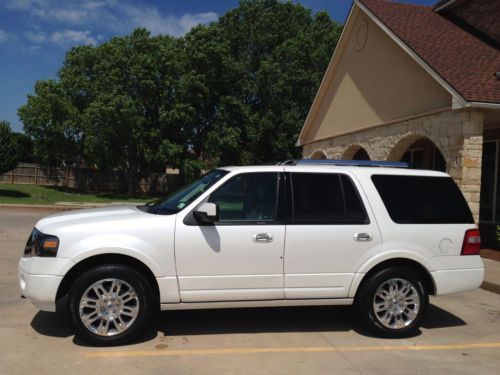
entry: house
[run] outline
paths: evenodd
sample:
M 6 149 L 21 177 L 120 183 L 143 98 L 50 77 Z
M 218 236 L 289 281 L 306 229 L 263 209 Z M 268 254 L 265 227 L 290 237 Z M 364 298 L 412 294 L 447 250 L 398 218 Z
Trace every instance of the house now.
M 355 0 L 338 43 L 297 142 L 302 148 L 304 158 L 363 159 L 417 162 L 426 168 L 447 171 L 461 188 L 482 231 L 483 241 L 487 246 L 500 246 L 500 147 L 500 4 L 498 0 L 443 0 L 431 7 L 380 0 Z

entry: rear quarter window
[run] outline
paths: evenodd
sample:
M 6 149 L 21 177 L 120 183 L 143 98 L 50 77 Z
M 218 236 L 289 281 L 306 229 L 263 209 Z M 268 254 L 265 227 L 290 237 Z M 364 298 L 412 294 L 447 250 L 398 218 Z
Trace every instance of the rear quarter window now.
M 392 220 L 399 224 L 447 224 L 474 223 L 473 216 L 465 199 L 455 182 L 449 177 L 409 176 L 387 175 L 373 175 L 372 180 Z

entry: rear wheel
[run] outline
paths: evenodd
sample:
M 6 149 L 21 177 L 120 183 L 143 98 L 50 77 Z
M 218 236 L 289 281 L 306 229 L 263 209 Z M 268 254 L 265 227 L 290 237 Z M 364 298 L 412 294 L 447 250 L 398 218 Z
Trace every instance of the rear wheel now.
M 418 275 L 410 269 L 402 267 L 393 267 L 378 271 L 363 283 L 355 301 L 358 312 L 365 326 L 371 331 L 379 336 L 392 337 L 400 337 L 412 334 L 418 327 L 428 305 L 428 297 L 423 284 Z
M 88 343 L 100 345 L 115 345 L 127 343 L 138 337 L 143 331 L 153 311 L 153 300 L 151 287 L 145 278 L 137 271 L 129 267 L 121 265 L 103 265 L 88 270 L 76 280 L 69 293 L 69 310 L 70 320 L 75 329 L 77 336 Z

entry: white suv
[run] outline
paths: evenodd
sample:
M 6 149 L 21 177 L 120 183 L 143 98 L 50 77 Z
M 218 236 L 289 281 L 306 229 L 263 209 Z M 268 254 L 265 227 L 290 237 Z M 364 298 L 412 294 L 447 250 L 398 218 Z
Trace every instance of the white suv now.
M 457 185 L 446 173 L 406 168 L 400 163 L 301 160 L 297 162 L 273 166 L 226 167 L 211 171 L 189 186 L 166 199 L 137 207 L 115 207 L 67 212 L 49 216 L 39 221 L 30 236 L 19 266 L 19 280 L 22 293 L 41 310 L 55 311 L 57 302 L 64 302 L 77 335 L 88 342 L 99 344 L 122 344 L 140 335 L 154 310 L 279 306 L 328 305 L 356 305 L 361 320 L 377 334 L 394 337 L 405 335 L 416 329 L 428 304 L 428 296 L 471 290 L 480 286 L 485 271 L 479 255 L 480 237 L 469 208 Z

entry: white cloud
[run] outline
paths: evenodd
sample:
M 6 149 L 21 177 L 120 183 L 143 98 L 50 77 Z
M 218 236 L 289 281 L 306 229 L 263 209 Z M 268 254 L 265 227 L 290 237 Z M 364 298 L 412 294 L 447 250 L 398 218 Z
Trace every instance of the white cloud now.
M 47 11 L 47 15 L 49 18 L 68 23 L 77 23 L 81 22 L 84 18 L 88 17 L 88 13 L 85 11 L 70 9 L 53 9 L 55 10 Z
M 161 15 L 157 8 L 153 7 L 138 6 L 132 5 L 125 5 L 120 9 L 125 13 L 126 17 L 118 18 L 115 28 L 120 29 L 132 25 L 135 27 L 145 27 L 154 34 L 167 34 L 177 36 L 183 35 L 187 32 L 194 26 L 198 24 L 211 22 L 216 20 L 218 16 L 213 12 L 193 14 L 187 13 L 180 17 L 176 17 L 171 15 L 165 16 Z
M 65 46 L 76 44 L 90 44 L 94 45 L 105 40 L 111 35 L 122 35 L 130 33 L 134 28 L 143 27 L 151 31 L 152 35 L 165 34 L 176 36 L 182 36 L 199 23 L 205 24 L 217 20 L 218 16 L 215 12 L 195 13 L 188 13 L 178 16 L 163 13 L 155 6 L 129 0 L 0 0 L 0 6 L 8 9 L 13 12 L 20 13 L 26 16 L 29 21 L 25 30 L 19 32 L 25 41 L 37 45 L 50 42 Z M 0 42 L 4 42 L 8 35 L 4 32 L 0 32 Z
M 46 41 L 46 36 L 44 33 L 36 32 L 32 32 L 30 31 L 25 33 L 26 38 L 30 41 L 34 43 L 40 43 Z
M 86 9 L 93 10 L 106 6 L 106 2 L 104 1 L 87 1 L 82 4 L 82 7 Z
M 89 30 L 82 31 L 76 30 L 65 30 L 53 32 L 51 36 L 50 35 L 50 40 L 58 44 L 66 46 L 75 44 L 96 45 L 97 41 L 91 34 Z
M 6 42 L 10 39 L 11 39 L 11 35 L 5 31 L 1 29 L 0 30 L 0 44 Z
M 34 53 L 40 50 L 41 48 L 41 46 L 37 45 L 30 45 L 32 46 L 28 46 L 27 49 L 28 52 Z
M 118 32 L 130 32 L 133 27 L 144 27 L 148 29 L 154 34 L 167 34 L 179 36 L 184 34 L 194 26 L 201 23 L 208 23 L 216 20 L 218 16 L 215 12 L 197 13 L 186 13 L 181 16 L 162 14 L 157 7 L 132 1 L 102 0 L 85 0 L 81 1 L 73 0 L 4 0 L 4 7 L 24 12 L 38 21 L 53 24 L 54 22 L 64 25 L 85 25 L 85 29 L 102 28 Z
M 188 13 L 183 15 L 178 21 L 179 25 L 185 30 L 184 33 L 188 31 L 193 27 L 199 24 L 204 24 L 216 21 L 218 19 L 218 15 L 213 12 L 209 12 L 205 13 L 191 14 Z
M 28 10 L 39 5 L 40 1 L 34 0 L 5 0 L 4 6 L 5 5 L 8 9 L 23 10 Z

